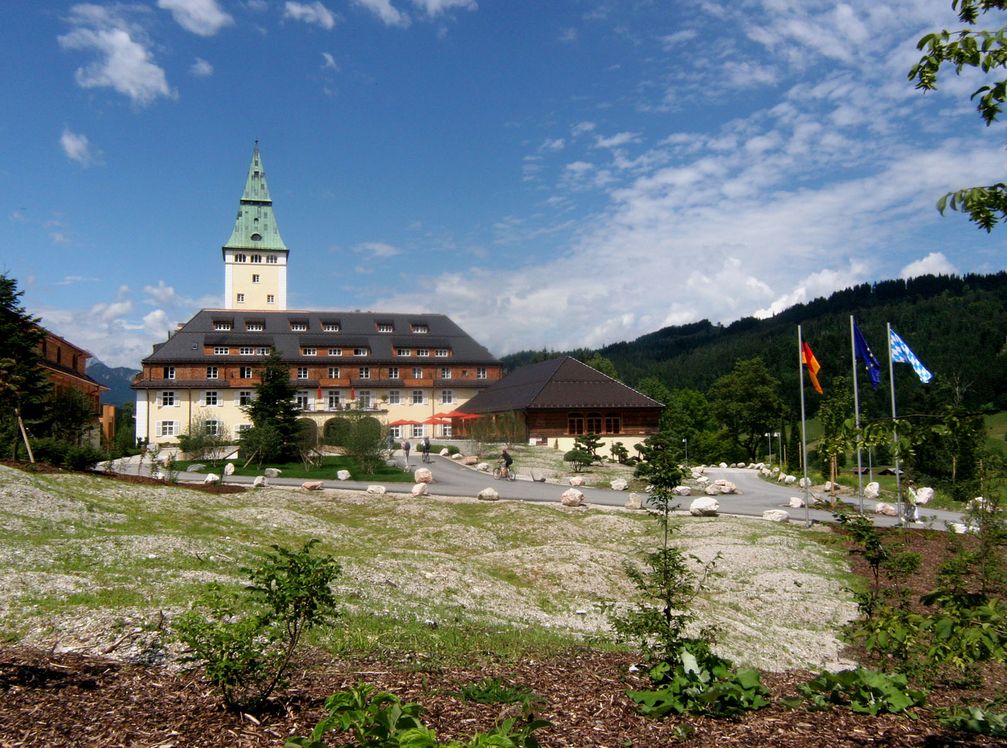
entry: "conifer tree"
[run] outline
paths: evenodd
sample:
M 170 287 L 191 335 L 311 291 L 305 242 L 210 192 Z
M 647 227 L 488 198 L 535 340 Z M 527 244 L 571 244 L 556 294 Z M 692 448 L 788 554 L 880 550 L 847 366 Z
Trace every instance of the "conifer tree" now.
M 256 397 L 244 410 L 252 420 L 253 428 L 243 433 L 241 441 L 244 447 L 253 445 L 260 450 L 259 462 L 295 458 L 298 454 L 298 427 L 299 409 L 294 400 L 296 390 L 290 379 L 289 369 L 282 361 L 277 351 L 273 350 L 267 359 L 256 389 Z M 257 439 L 259 435 L 269 434 L 269 439 Z
M 30 460 L 34 461 L 24 423 L 30 422 L 39 415 L 48 387 L 40 362 L 39 348 L 44 335 L 38 319 L 31 317 L 20 303 L 22 292 L 18 291 L 16 281 L 0 273 L 0 434 L 5 450 L 10 449 L 12 456 L 16 457 L 19 442 L 24 444 Z

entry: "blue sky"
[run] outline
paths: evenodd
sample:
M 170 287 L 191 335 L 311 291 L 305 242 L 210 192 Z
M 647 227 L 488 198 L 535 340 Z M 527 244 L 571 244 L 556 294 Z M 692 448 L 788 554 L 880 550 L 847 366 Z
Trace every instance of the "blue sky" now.
M 958 215 L 940 218 L 934 201 L 948 189 L 1003 179 L 1005 136 L 1002 126 L 984 127 L 967 99 L 978 79 L 943 77 L 941 91 L 923 96 L 906 79 L 920 35 L 956 23 L 948 0 L 834 3 L 811 0 L 753 0 L 677 2 L 617 0 L 146 0 L 73 4 L 11 0 L 0 28 L 3 105 L 0 126 L 0 270 L 17 278 L 30 312 L 110 365 L 136 366 L 177 322 L 222 303 L 224 277 L 219 248 L 229 237 L 255 139 L 259 141 L 280 230 L 290 250 L 289 308 L 443 312 L 499 355 L 527 348 L 594 347 L 702 318 L 728 322 L 746 315 L 763 315 L 859 282 L 931 272 L 994 272 L 1005 268 L 1005 229 L 986 236 Z

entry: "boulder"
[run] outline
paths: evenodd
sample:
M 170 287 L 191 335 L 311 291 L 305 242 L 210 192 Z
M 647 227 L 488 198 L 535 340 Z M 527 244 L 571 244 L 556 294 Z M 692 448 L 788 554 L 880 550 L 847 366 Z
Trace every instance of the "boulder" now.
M 780 468 L 777 466 L 773 466 L 770 471 L 772 475 L 776 475 L 780 472 Z
M 897 516 L 897 510 L 895 506 L 886 502 L 878 502 L 874 509 L 874 513 L 880 515 L 893 517 Z
M 280 469 L 270 467 L 264 470 L 264 475 L 268 478 L 276 478 L 280 476 L 282 472 Z
M 705 471 L 705 467 L 702 466 L 692 467 L 691 472 L 694 478 L 702 475 Z
M 584 496 L 583 492 L 575 488 L 569 488 L 561 495 L 560 500 L 563 506 L 574 507 L 583 505 L 584 501 Z
M 626 502 L 625 508 L 634 510 L 643 509 L 643 498 L 640 494 L 634 493 L 630 493 Z
M 783 478 L 783 483 L 786 485 L 792 485 L 798 482 L 796 476 L 790 475 L 784 475 Z
M 253 488 L 263 487 L 267 486 L 267 481 L 265 476 L 259 475 L 254 478 L 253 483 Z
M 694 516 L 717 516 L 719 512 L 719 503 L 716 499 L 709 497 L 699 497 L 692 502 L 688 511 Z
M 572 487 L 580 487 L 584 485 L 585 481 L 583 476 L 572 476 L 567 479 L 568 485 Z
M 223 472 L 225 476 L 232 476 L 235 471 L 235 464 L 232 462 L 227 462 L 224 467 Z
M 478 465 L 480 461 L 478 457 L 474 455 L 470 455 L 462 458 L 463 464 L 468 465 Z
M 337 471 L 337 479 L 341 481 L 345 481 L 350 479 L 351 475 L 349 471 L 344 469 L 342 469 Z
M 456 453 L 452 455 L 451 454 L 451 459 L 460 461 L 464 461 L 465 457 L 465 456 L 460 453 Z
M 966 525 L 962 523 L 954 522 L 949 522 L 948 527 L 950 530 L 958 534 L 966 534 L 970 533 L 974 534 L 978 534 L 978 527 L 971 525 Z
M 802 477 L 798 482 L 798 485 L 803 488 L 810 488 L 811 484 L 811 479 L 806 477 Z
M 314 491 L 321 490 L 323 487 L 323 482 L 319 480 L 314 480 L 310 481 L 306 481 L 301 484 L 301 488 L 305 490 Z
M 880 486 L 878 482 L 871 481 L 864 488 L 864 496 L 866 499 L 875 500 L 880 496 Z
M 680 496 L 687 496 L 691 495 L 691 488 L 686 485 L 680 485 L 672 489 L 672 494 Z
M 414 480 L 418 483 L 427 484 L 432 483 L 433 479 L 432 472 L 427 468 L 421 467 L 414 471 Z
M 417 482 L 413 487 L 411 491 L 412 496 L 416 497 L 428 495 L 428 484 L 425 482 Z
M 770 477 L 771 475 L 771 471 L 764 467 L 758 470 L 761 477 Z
M 835 484 L 831 481 L 826 481 L 823 485 L 823 490 L 826 492 L 830 492 L 834 490 L 839 490 L 840 487 L 839 484 Z
M 927 504 L 934 498 L 935 492 L 932 487 L 921 487 L 917 492 L 917 503 L 921 505 Z
M 533 469 L 532 468 L 531 473 L 532 480 L 535 482 L 546 482 L 546 476 L 544 473 L 540 473 Z
M 701 486 L 705 486 L 710 482 L 710 478 L 706 476 L 701 476 L 696 479 L 697 484 Z
M 386 488 L 381 485 L 369 485 L 366 490 L 366 494 L 381 495 L 386 494 Z
M 450 451 L 445 447 L 446 448 L 442 448 L 438 454 L 443 457 L 449 457 L 450 455 Z
M 983 497 L 979 496 L 967 502 L 966 507 L 966 511 L 977 512 L 987 512 L 992 510 L 992 504 Z
M 801 497 L 794 496 L 789 498 L 788 506 L 792 508 L 803 508 L 805 505 L 805 500 Z
M 752 469 L 760 470 L 760 471 L 766 468 L 766 467 L 765 463 L 761 462 L 754 464 L 750 466 Z
M 726 462 L 722 462 L 718 464 L 720 468 L 727 468 L 728 466 Z
M 780 482 L 785 482 L 787 476 L 784 472 L 780 471 L 777 477 L 777 481 Z
M 773 509 L 763 511 L 762 518 L 770 521 L 784 523 L 789 521 L 790 517 L 789 513 L 782 509 Z
M 714 481 L 713 485 L 717 487 L 721 494 L 731 494 L 736 493 L 737 489 L 734 483 L 725 479 L 719 479 Z
M 186 470 L 189 472 L 201 472 L 206 469 L 206 465 L 202 463 L 192 463 L 187 466 Z
M 203 483 L 208 485 L 215 484 L 219 484 L 221 479 L 219 475 L 212 473 L 208 473 L 205 477 Z
M 163 481 L 167 479 L 167 475 L 160 470 L 153 471 L 152 478 L 154 479 Z M 219 483 L 219 477 L 218 480 Z
M 710 484 L 704 487 L 704 493 L 709 496 L 721 495 L 720 487 L 715 484 Z
M 499 499 L 499 495 L 497 491 L 491 487 L 487 487 L 480 491 L 477 497 L 478 500 L 487 501 L 495 501 Z
M 627 490 L 628 486 L 628 481 L 623 478 L 619 478 L 612 480 L 610 485 L 613 490 L 619 491 L 623 491 Z
M 490 465 L 485 462 L 480 462 L 475 466 L 477 470 L 484 472 L 490 472 Z

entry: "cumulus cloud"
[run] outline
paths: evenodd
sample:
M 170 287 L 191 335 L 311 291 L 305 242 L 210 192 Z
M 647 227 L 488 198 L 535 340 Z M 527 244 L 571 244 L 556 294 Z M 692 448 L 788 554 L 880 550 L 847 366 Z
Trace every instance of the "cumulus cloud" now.
M 176 22 L 187 30 L 195 34 L 206 37 L 213 36 L 223 28 L 234 23 L 233 18 L 219 7 L 217 0 L 158 0 L 158 7 L 170 11 Z
M 354 0 L 355 3 L 369 11 L 379 18 L 385 25 L 405 28 L 409 26 L 411 21 L 408 15 L 400 11 L 392 5 L 391 0 Z
M 452 10 L 458 9 L 469 10 L 476 10 L 478 6 L 476 0 L 412 0 L 413 4 L 424 11 L 428 17 L 435 17 Z
M 954 265 L 940 252 L 931 252 L 926 256 L 906 265 L 899 274 L 899 278 L 906 279 L 928 274 L 937 275 L 951 275 L 959 273 Z
M 78 84 L 84 88 L 108 87 L 128 97 L 136 104 L 147 105 L 159 97 L 174 98 L 177 93 L 169 86 L 164 70 L 155 63 L 144 41 L 142 31 L 111 9 L 89 4 L 80 4 L 73 7 L 68 21 L 74 27 L 71 31 L 57 38 L 60 46 L 68 50 L 80 50 L 96 54 L 99 60 L 77 69 L 74 75 Z
M 65 126 L 60 138 L 60 144 L 66 156 L 71 160 L 85 167 L 92 165 L 96 160 L 96 155 L 92 148 L 89 140 L 86 135 L 75 133 Z
M 200 78 L 207 78 L 213 75 L 214 71 L 213 65 L 207 61 L 201 58 L 196 58 L 190 68 L 190 73 L 194 76 Z
M 326 30 L 332 30 L 336 24 L 336 17 L 327 7 L 320 2 L 304 3 L 288 0 L 284 7 L 284 18 L 287 18 L 318 26 Z
M 609 137 L 596 136 L 595 148 L 616 148 L 631 143 L 638 142 L 640 138 L 639 134 L 631 132 L 621 132 Z
M 402 253 L 400 250 L 392 245 L 382 242 L 367 242 L 356 245 L 352 250 L 359 254 L 365 254 L 375 258 L 386 258 L 396 256 Z

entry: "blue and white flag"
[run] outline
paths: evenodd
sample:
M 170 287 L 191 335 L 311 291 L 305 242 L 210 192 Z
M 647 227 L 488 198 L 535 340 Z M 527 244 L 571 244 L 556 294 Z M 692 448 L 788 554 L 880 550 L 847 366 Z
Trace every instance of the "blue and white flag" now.
M 907 363 L 911 365 L 922 383 L 927 383 L 931 380 L 933 375 L 923 365 L 907 345 L 894 330 L 890 329 L 890 346 L 892 362 Z

